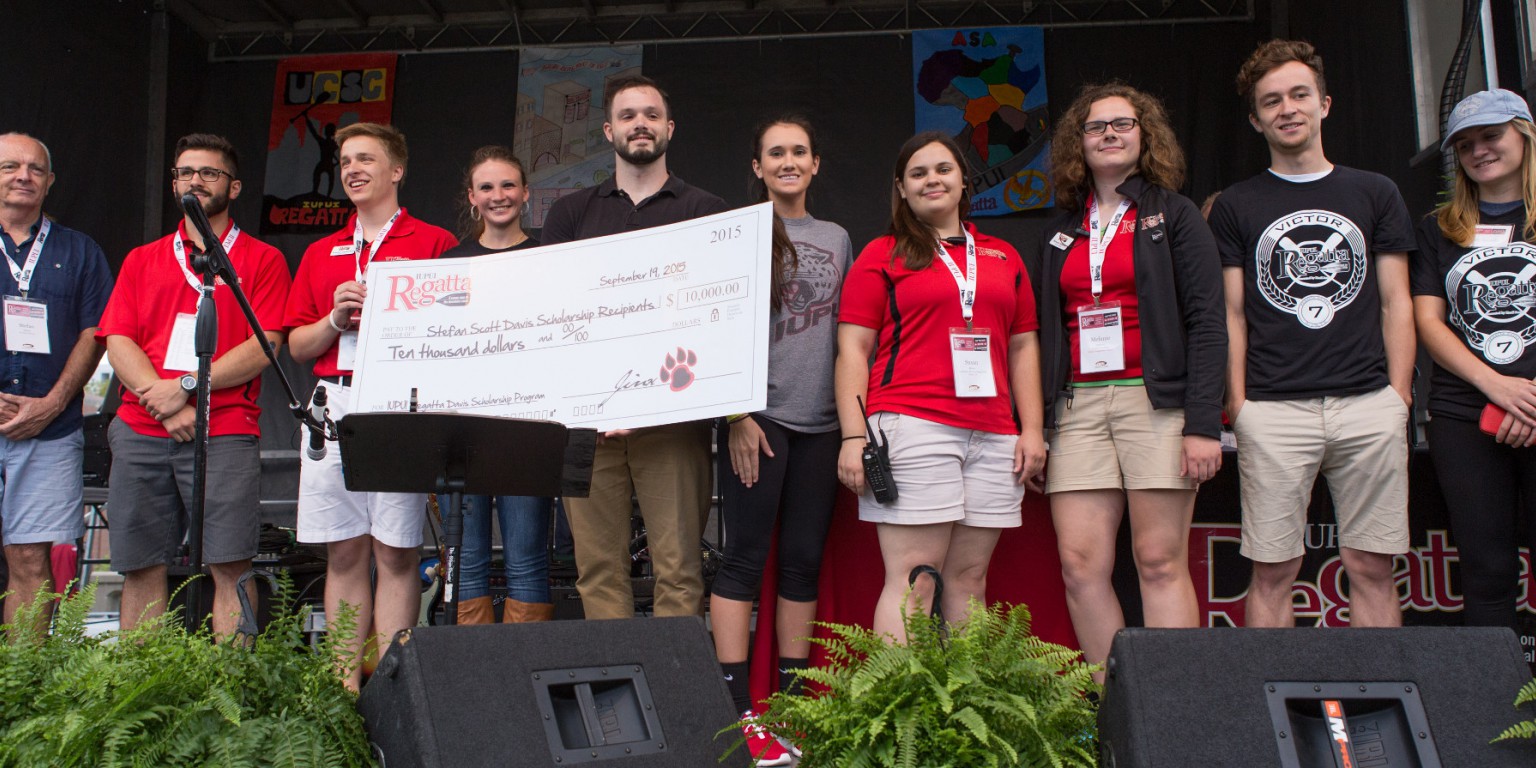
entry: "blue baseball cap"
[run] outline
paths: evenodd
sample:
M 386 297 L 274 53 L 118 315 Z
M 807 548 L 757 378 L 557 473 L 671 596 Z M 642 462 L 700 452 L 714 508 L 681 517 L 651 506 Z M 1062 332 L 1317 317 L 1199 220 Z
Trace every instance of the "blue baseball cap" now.
M 1505 89 L 1494 89 L 1474 93 L 1457 104 L 1450 115 L 1441 145 L 1442 151 L 1448 149 L 1455 135 L 1464 129 L 1505 123 L 1517 118 L 1532 122 L 1532 114 L 1529 107 L 1521 96 Z

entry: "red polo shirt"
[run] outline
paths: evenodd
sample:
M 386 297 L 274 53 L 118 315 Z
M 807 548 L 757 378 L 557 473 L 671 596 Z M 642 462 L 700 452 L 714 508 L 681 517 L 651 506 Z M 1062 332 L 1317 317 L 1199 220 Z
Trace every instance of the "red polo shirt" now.
M 1133 249 L 1136 227 L 1136 206 L 1131 206 L 1122 220 L 1118 232 L 1105 250 L 1100 302 L 1120 302 L 1125 367 L 1118 371 L 1090 374 L 1081 373 L 1081 355 L 1078 307 L 1093 303 L 1091 288 L 1089 242 L 1087 237 L 1079 237 L 1064 262 L 1060 282 L 1072 363 L 1072 380 L 1076 382 L 1109 381 L 1142 377 L 1140 331 L 1134 267 Z M 1089 227 L 1086 211 L 1082 225 L 1085 231 Z
M 909 271 L 901 258 L 892 260 L 893 238 L 886 235 L 871 242 L 855 260 L 842 288 L 839 321 L 877 330 L 878 342 L 868 385 L 867 410 L 901 413 L 954 427 L 1017 435 L 1010 394 L 1008 352 L 1010 336 L 1038 330 L 1032 287 L 1020 256 L 1003 240 L 978 233 L 967 223 L 976 241 L 978 273 L 973 322 L 975 327 L 988 329 L 993 373 L 998 395 L 990 398 L 956 398 L 949 337 L 950 328 L 965 328 L 956 281 L 945 265 L 936 258 L 925 270 Z M 946 251 L 962 273 L 966 266 L 966 246 L 946 244 Z
M 185 236 L 183 223 L 175 233 L 134 249 L 127 255 L 95 336 L 103 344 L 108 336 L 125 336 L 143 350 L 161 378 L 178 377 L 187 372 L 163 367 L 178 314 L 195 316 L 201 291 L 193 288 L 176 264 L 172 239 Z M 282 331 L 282 313 L 291 282 L 284 256 L 276 249 L 242 230 L 228 256 L 263 329 Z M 245 384 L 212 391 L 210 405 L 210 435 L 259 435 L 258 416 L 261 379 L 259 375 Z M 216 281 L 214 299 L 218 321 L 215 361 L 253 335 L 232 291 L 221 278 Z M 122 404 L 117 414 L 133 431 L 147 436 L 170 437 L 163 425 L 146 411 L 132 391 L 122 387 Z M 187 244 L 188 268 L 194 250 Z
M 283 324 L 288 331 L 321 320 L 334 308 L 334 291 L 342 283 L 356 279 L 357 262 L 353 253 L 353 238 L 356 216 L 355 211 L 340 231 L 316 241 L 307 248 L 300 265 L 289 298 Z M 433 259 L 458 244 L 456 238 L 445 230 L 411 217 L 403 208 L 373 258 L 382 261 Z M 352 373 L 337 366 L 337 344 L 333 343 L 315 362 L 313 371 L 319 377 L 332 377 Z M 364 262 L 361 269 L 366 274 L 368 264 Z

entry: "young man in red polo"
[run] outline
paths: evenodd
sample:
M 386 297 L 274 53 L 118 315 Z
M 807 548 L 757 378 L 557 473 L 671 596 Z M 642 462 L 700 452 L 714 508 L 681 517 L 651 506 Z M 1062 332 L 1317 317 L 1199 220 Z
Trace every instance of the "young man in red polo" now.
M 307 249 L 296 276 L 284 323 L 290 334 L 290 353 L 299 362 L 314 360 L 314 372 L 320 379 L 316 389 L 325 388 L 330 418 L 338 420 L 348 412 L 358 331 L 357 319 L 368 294 L 365 278 L 370 262 L 435 258 L 458 243 L 449 232 L 411 217 L 399 204 L 398 192 L 406 171 L 407 149 L 404 135 L 392 126 L 356 122 L 337 131 L 342 185 L 357 210 L 342 230 L 315 242 Z M 370 635 L 381 651 L 396 632 L 416 623 L 421 591 L 418 572 L 425 494 L 350 492 L 344 486 L 339 451 L 333 446 L 320 461 L 304 457 L 301 469 L 297 533 L 301 542 L 327 544 L 328 558 L 324 604 L 328 616 L 336 616 L 343 602 L 357 610 L 357 633 L 344 682 L 355 690 L 361 684 L 360 655 Z M 376 565 L 377 587 L 372 584 L 370 564 Z
M 202 278 L 192 269 L 192 257 L 208 249 L 193 224 L 184 218 L 174 233 L 129 252 L 97 331 L 122 386 L 123 402 L 108 432 L 114 461 L 107 502 L 112 516 L 112 566 L 125 574 L 121 610 L 122 628 L 133 628 L 141 619 L 164 614 L 167 600 L 167 565 L 181 542 L 185 514 L 192 506 L 196 373 L 198 365 L 193 339 Z M 260 373 L 269 364 L 231 289 L 219 278 L 214 289 L 219 331 L 212 365 L 203 552 L 214 582 L 212 625 L 215 635 L 225 637 L 235 629 L 239 612 L 236 583 L 256 555 L 259 536 L 259 415 Z M 281 252 L 237 228 L 227 208 L 240 192 L 237 152 L 225 138 L 210 134 L 192 134 L 179 139 L 171 175 L 174 197 L 195 194 L 219 238 L 268 339 L 275 345 L 283 343 L 282 312 L 291 280 Z

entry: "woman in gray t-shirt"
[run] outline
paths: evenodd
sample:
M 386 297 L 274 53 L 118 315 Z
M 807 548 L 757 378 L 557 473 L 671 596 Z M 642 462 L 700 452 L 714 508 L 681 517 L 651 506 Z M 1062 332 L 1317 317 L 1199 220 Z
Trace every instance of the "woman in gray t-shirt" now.
M 710 608 L 717 655 L 738 711 L 747 712 L 752 708 L 747 678 L 750 620 L 776 526 L 778 530 L 776 627 L 780 669 L 786 679 L 769 684 L 769 689 L 799 690 L 795 672 L 806 667 L 823 546 L 831 518 L 837 485 L 838 423 L 833 392 L 838 297 L 852 254 L 850 238 L 842 227 L 810 217 L 805 207 L 808 188 L 819 167 L 814 128 L 804 117 L 788 116 L 761 124 L 755 131 L 752 170 L 761 186 L 761 197 L 774 205 L 772 316 L 767 408 L 759 413 L 733 415 L 719 431 L 718 463 L 726 541 L 723 564 L 713 584 Z M 788 765 L 790 755 L 769 733 L 747 728 L 748 747 L 759 765 Z

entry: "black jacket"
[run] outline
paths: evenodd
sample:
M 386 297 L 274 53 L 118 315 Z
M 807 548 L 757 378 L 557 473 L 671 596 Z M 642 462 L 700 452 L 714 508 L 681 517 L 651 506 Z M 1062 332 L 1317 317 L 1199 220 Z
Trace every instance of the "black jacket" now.
M 1116 189 L 1136 204 L 1133 258 L 1141 335 L 1143 376 L 1151 403 L 1157 409 L 1183 407 L 1185 411 L 1184 435 L 1220 436 L 1228 348 L 1221 263 L 1215 240 L 1195 205 L 1183 196 L 1151 184 L 1137 174 Z M 1061 395 L 1070 398 L 1071 357 L 1066 334 L 1065 309 L 1062 305 L 1060 277 L 1068 252 L 1078 239 L 1087 236 L 1081 225 L 1085 210 L 1080 206 L 1052 220 L 1035 248 L 1028 250 L 1026 258 L 1037 301 L 1046 427 L 1055 426 L 1054 404 Z

